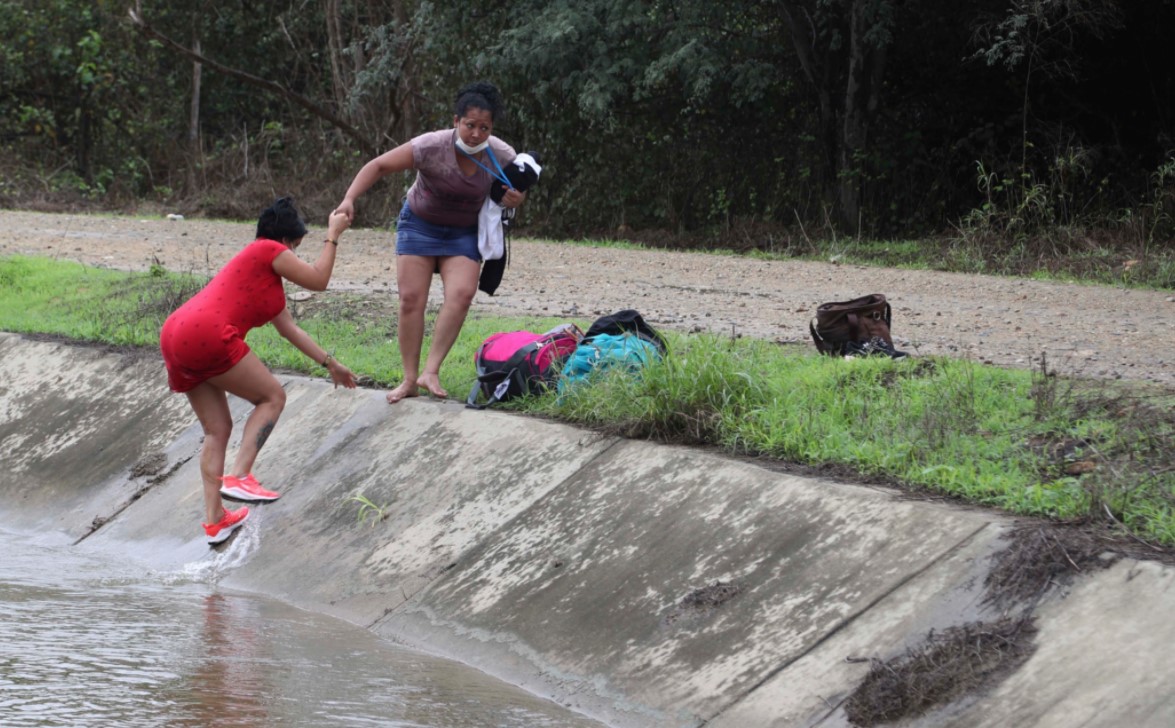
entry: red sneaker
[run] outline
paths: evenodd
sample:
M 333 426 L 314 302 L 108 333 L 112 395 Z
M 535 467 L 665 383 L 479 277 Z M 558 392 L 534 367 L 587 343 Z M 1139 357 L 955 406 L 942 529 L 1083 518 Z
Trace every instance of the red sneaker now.
M 280 493 L 263 488 L 251 473 L 243 477 L 231 475 L 226 475 L 221 478 L 222 484 L 220 491 L 222 495 L 241 501 L 254 502 L 267 502 L 279 499 Z
M 202 524 L 209 544 L 217 544 L 224 541 L 239 527 L 245 522 L 249 514 L 249 509 L 245 506 L 233 511 L 224 508 L 222 518 L 216 524 Z

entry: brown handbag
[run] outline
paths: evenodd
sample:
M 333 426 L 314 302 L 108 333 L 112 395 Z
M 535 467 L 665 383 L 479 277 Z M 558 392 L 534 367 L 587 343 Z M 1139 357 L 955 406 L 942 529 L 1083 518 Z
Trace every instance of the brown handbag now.
M 815 318 L 810 322 L 810 332 L 819 353 L 837 356 L 846 354 L 846 344 L 865 344 L 878 339 L 883 342 L 889 353 L 893 351 L 890 329 L 891 317 L 891 307 L 883 294 L 872 294 L 847 301 L 821 304 L 817 309 Z

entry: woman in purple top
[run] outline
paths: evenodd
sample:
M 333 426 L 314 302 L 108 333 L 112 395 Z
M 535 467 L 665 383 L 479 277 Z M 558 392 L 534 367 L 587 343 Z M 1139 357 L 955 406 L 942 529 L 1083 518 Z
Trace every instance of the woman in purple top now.
M 478 287 L 481 259 L 478 247 L 478 215 L 490 191 L 492 179 L 517 156 L 513 148 L 491 135 L 495 120 L 503 116 L 502 100 L 496 87 L 485 81 L 468 85 L 457 93 L 452 128 L 425 133 L 369 161 L 356 175 L 337 210 L 353 220 L 355 200 L 386 175 L 413 169 L 418 173 L 399 215 L 396 232 L 397 276 L 400 303 L 398 337 L 405 379 L 387 394 L 389 404 L 418 395 L 421 389 L 438 398 L 448 397 L 440 383 L 439 370 L 458 335 Z M 445 293 L 424 370 L 420 370 L 425 311 L 432 276 L 439 271 Z M 526 194 L 509 188 L 502 199 L 501 206 L 514 209 L 524 202 Z

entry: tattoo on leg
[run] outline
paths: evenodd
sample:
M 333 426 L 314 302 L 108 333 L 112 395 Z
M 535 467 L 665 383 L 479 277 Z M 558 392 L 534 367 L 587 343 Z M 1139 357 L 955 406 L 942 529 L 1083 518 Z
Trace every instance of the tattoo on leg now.
M 259 431 L 256 438 L 256 446 L 259 451 L 267 441 L 275 426 L 275 422 L 270 421 L 266 423 Z

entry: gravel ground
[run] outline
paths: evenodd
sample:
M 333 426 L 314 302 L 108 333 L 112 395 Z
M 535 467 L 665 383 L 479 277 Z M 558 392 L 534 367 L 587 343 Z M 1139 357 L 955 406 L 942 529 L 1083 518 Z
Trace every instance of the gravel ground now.
M 655 326 L 669 330 L 745 335 L 786 343 L 810 343 L 807 325 L 819 303 L 882 292 L 892 302 L 895 345 L 914 354 L 962 357 L 1007 367 L 1034 367 L 1044 354 L 1050 367 L 1067 374 L 1093 378 L 1150 381 L 1175 387 L 1175 293 L 961 274 L 788 261 L 768 261 L 697 253 L 614 249 L 518 240 L 512 242 L 510 266 L 496 296 L 477 295 L 474 313 L 567 317 L 587 324 L 597 316 L 623 308 L 636 308 Z M 253 225 L 192 219 L 53 214 L 0 210 L 0 256 L 18 254 L 46 256 L 116 269 L 142 270 L 157 262 L 176 272 L 212 273 L 253 237 Z M 330 289 L 395 294 L 395 259 L 390 232 L 358 228 L 344 234 Z M 315 225 L 299 254 L 306 260 L 315 258 L 324 229 Z M 439 300 L 441 286 L 436 283 L 432 294 Z

